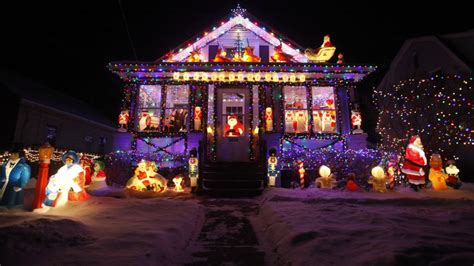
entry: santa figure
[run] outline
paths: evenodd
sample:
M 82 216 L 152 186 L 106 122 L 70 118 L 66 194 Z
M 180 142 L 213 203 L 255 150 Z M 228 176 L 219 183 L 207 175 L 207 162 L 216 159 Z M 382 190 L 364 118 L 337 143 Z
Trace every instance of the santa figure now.
M 194 112 L 194 130 L 197 131 L 201 131 L 202 118 L 202 114 L 201 107 L 197 106 L 196 105 Z
M 265 110 L 265 116 L 266 126 L 265 128 L 266 132 L 272 132 L 273 130 L 273 118 L 272 109 L 271 107 L 267 107 Z
M 228 117 L 227 125 L 226 123 L 224 130 L 225 136 L 233 136 L 233 137 L 237 136 L 241 136 L 243 133 L 244 127 L 242 123 L 241 123 L 237 120 L 237 116 L 233 115 L 232 115 Z
M 334 109 L 334 100 L 332 99 L 327 99 L 326 102 L 327 108 L 330 109 Z
M 145 111 L 142 111 L 139 121 L 139 130 L 143 131 L 144 130 L 147 128 L 151 121 L 149 112 L 147 110 L 143 110 Z
M 296 131 L 294 132 L 298 133 L 302 133 L 307 132 L 307 117 L 305 113 L 305 111 L 298 111 L 296 115 L 296 123 L 297 121 Z
M 293 113 L 292 111 L 287 111 L 285 115 L 285 132 L 290 133 L 295 132 L 293 125 L 294 120 Z
M 404 164 L 402 168 L 402 172 L 407 176 L 409 182 L 414 190 L 417 191 L 421 186 L 425 184 L 425 173 L 422 168 L 427 165 L 427 159 L 423 150 L 423 146 L 419 137 L 420 136 L 414 136 L 410 138 L 410 142 L 406 150 L 405 156 L 405 160 Z
M 362 118 L 360 112 L 356 111 L 352 111 L 351 120 L 353 128 L 354 128 L 353 133 L 363 133 L 363 131 L 361 128 Z
M 126 132 L 127 128 L 128 130 L 129 115 L 129 111 L 127 110 L 122 110 L 120 114 L 118 120 L 120 127 L 118 130 L 122 132 Z

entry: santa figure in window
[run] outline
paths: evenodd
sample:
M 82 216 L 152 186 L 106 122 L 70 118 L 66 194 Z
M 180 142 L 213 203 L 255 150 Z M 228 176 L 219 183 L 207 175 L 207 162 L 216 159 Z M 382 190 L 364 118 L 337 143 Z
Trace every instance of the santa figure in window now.
M 149 122 L 150 129 L 157 130 L 159 129 L 160 121 L 160 120 L 159 116 L 153 115 L 155 114 L 150 114 L 150 124 Z
M 202 115 L 201 107 L 197 106 L 196 106 L 194 110 L 194 130 L 197 131 L 201 131 Z
M 298 133 L 302 133 L 307 132 L 307 117 L 305 113 L 305 111 L 298 111 L 296 115 L 296 124 L 297 122 L 296 131 L 294 132 Z
M 327 99 L 326 101 L 326 105 L 328 109 L 332 109 L 336 108 L 334 106 L 334 100 L 332 99 Z
M 291 132 L 295 132 L 295 130 L 293 126 L 294 121 L 293 112 L 291 111 L 287 111 L 285 115 L 285 132 L 289 133 Z M 296 124 L 296 121 L 295 122 Z
M 353 133 L 363 133 L 363 131 L 361 128 L 362 118 L 360 112 L 356 111 L 352 111 L 351 120 L 353 128 L 354 128 Z
M 139 121 L 139 130 L 142 131 L 146 129 L 151 122 L 150 115 L 148 111 L 147 110 L 143 110 L 145 111 L 142 111 Z
M 272 132 L 273 130 L 273 116 L 272 109 L 271 107 L 267 107 L 265 110 L 265 116 L 266 126 L 265 128 L 266 132 Z
M 330 111 L 323 111 L 322 126 L 322 131 L 325 132 L 332 132 L 335 127 L 335 116 L 333 117 Z
M 241 136 L 243 133 L 244 127 L 242 123 L 238 121 L 237 116 L 233 115 L 232 115 L 228 117 L 227 125 L 226 123 L 224 130 L 225 132 L 225 136 L 235 137 L 236 136 Z
M 129 116 L 129 111 L 127 110 L 122 110 L 120 114 L 118 120 L 118 122 L 120 126 L 118 130 L 118 131 L 122 132 L 126 132 L 128 128 Z
M 416 192 L 421 186 L 425 184 L 425 173 L 422 168 L 427 165 L 427 159 L 423 150 L 423 146 L 419 137 L 420 136 L 414 136 L 410 138 L 410 142 L 406 150 L 405 156 L 405 160 L 404 164 L 402 168 L 402 172 L 406 175 L 410 184 Z

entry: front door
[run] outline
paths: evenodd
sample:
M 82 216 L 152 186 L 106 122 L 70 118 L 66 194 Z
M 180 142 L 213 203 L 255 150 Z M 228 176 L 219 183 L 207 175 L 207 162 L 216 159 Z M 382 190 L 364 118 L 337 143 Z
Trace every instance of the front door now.
M 250 102 L 249 95 L 249 89 L 245 88 L 222 88 L 217 90 L 217 119 L 216 123 L 217 145 L 217 161 L 249 161 L 249 126 L 249 109 L 248 107 Z

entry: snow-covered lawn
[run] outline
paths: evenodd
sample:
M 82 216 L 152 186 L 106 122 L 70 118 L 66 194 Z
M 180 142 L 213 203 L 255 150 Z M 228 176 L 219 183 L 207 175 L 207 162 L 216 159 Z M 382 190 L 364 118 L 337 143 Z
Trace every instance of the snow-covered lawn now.
M 461 190 L 438 191 L 424 190 L 418 193 L 407 189 L 387 193 L 357 192 L 353 193 L 319 189 L 293 190 L 275 188 L 266 191 L 261 198 L 260 214 L 255 221 L 267 248 L 275 253 L 267 263 L 282 265 L 436 265 L 473 265 L 474 258 L 474 186 L 466 183 Z
M 172 194 L 170 198 L 139 199 L 129 198 L 95 197 L 86 202 L 69 202 L 66 206 L 50 210 L 44 214 L 21 211 L 3 210 L 0 214 L 0 265 L 163 265 L 173 265 L 180 264 L 184 259 L 182 255 L 190 241 L 198 233 L 204 216 L 202 208 L 192 199 L 188 195 L 178 196 Z

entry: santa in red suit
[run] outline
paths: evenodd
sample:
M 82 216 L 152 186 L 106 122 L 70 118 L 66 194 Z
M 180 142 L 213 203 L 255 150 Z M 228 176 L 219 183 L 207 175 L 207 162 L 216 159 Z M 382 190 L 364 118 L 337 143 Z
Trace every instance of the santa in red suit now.
M 406 150 L 404 166 L 403 164 L 402 171 L 407 177 L 409 182 L 416 192 L 417 192 L 421 185 L 425 184 L 425 174 L 422 168 L 427 165 L 427 161 L 420 138 L 418 136 L 414 136 L 410 138 L 410 142 Z
M 243 124 L 238 121 L 237 116 L 233 115 L 232 115 L 230 116 L 229 117 L 227 123 L 224 130 L 225 132 L 225 136 L 241 136 L 243 133 L 244 128 Z
M 119 131 L 125 132 L 126 131 L 128 126 L 127 127 L 129 120 L 129 111 L 127 110 L 122 110 L 120 114 L 118 120 L 120 126 Z

